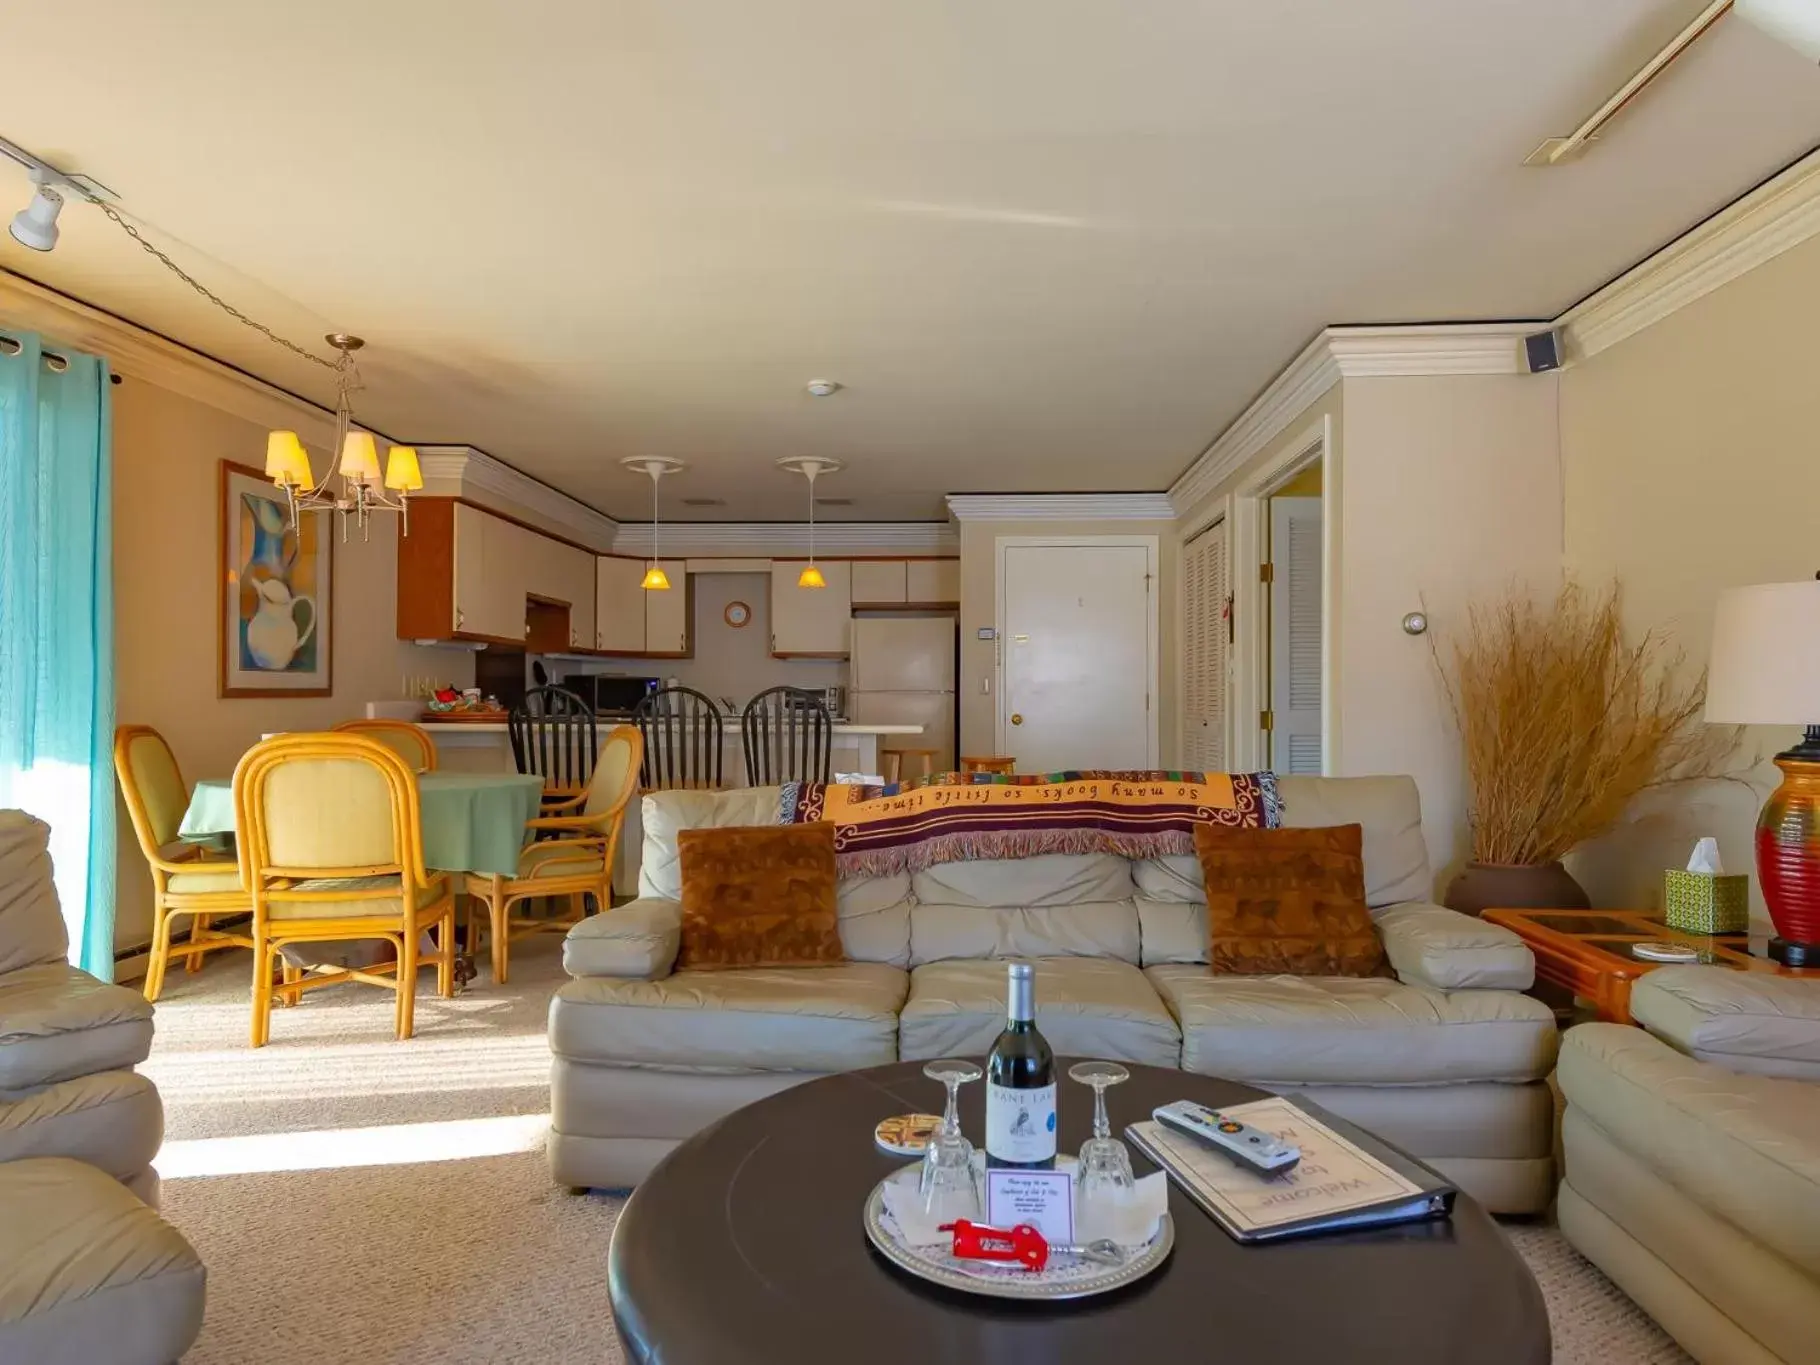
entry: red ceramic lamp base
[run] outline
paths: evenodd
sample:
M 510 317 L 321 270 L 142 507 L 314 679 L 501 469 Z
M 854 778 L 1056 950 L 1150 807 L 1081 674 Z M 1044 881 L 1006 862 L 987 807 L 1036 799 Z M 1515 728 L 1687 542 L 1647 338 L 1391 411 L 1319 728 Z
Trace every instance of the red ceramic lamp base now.
M 1764 897 L 1778 935 L 1770 943 L 1770 957 L 1793 968 L 1820 966 L 1820 729 L 1811 727 L 1803 744 L 1774 758 L 1785 779 L 1762 808 L 1756 830 L 1756 860 Z

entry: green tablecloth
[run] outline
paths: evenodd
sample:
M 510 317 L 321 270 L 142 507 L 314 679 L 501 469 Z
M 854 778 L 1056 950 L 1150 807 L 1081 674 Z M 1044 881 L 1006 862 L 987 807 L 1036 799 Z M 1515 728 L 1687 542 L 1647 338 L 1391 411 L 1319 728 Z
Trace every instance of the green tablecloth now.
M 526 822 L 539 814 L 543 780 L 534 775 L 449 773 L 435 772 L 418 775 L 426 867 L 438 871 L 512 875 L 517 871 L 520 850 L 526 839 Z M 181 839 L 203 842 L 235 831 L 235 814 L 230 780 L 215 779 L 198 781 L 180 826 Z

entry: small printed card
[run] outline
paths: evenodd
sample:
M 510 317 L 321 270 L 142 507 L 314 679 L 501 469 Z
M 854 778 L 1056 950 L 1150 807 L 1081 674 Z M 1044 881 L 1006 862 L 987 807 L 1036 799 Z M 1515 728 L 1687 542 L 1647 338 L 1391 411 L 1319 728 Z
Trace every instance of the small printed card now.
M 1074 1242 L 1073 1179 L 1068 1171 L 993 1168 L 986 1171 L 986 1221 L 992 1226 L 1008 1228 L 1021 1224 L 1033 1224 L 1050 1244 L 1070 1244 Z

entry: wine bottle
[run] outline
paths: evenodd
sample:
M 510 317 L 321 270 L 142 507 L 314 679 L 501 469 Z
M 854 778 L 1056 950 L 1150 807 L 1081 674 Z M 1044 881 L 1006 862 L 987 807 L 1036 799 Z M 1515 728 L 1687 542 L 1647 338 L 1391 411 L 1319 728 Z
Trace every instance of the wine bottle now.
M 1035 1025 L 1033 965 L 1016 961 L 1009 964 L 1007 1024 L 990 1051 L 987 1062 L 986 1149 L 988 1167 L 1053 1168 L 1057 1150 L 1056 1083 L 1053 1052 Z

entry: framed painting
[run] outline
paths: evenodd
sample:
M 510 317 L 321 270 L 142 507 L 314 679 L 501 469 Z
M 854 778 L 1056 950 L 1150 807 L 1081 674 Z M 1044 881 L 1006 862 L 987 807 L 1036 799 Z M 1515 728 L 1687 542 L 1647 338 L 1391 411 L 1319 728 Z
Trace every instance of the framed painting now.
M 333 548 L 331 511 L 306 511 L 294 529 L 285 492 L 252 468 L 223 460 L 219 468 L 218 633 L 219 695 L 223 697 L 328 696 L 332 694 Z

